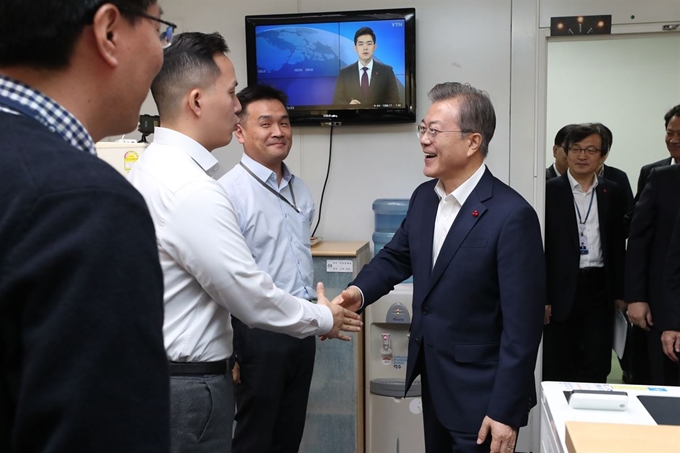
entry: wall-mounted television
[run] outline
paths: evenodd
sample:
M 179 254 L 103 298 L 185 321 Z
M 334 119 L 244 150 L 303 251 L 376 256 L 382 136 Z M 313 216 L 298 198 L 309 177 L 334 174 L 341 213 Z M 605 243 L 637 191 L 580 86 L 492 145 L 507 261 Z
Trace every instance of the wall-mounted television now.
M 401 8 L 395 9 L 245 16 L 248 84 L 265 84 L 276 87 L 288 95 L 291 123 L 299 125 L 333 125 L 395 123 L 416 122 L 415 8 Z

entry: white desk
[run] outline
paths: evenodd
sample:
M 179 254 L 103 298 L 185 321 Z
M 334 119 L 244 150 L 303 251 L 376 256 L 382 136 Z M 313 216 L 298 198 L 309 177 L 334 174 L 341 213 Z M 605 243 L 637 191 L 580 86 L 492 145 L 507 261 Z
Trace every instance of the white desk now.
M 565 422 L 570 421 L 641 425 L 656 425 L 655 421 L 636 396 L 641 395 L 671 396 L 680 397 L 680 387 L 641 386 L 610 384 L 590 384 L 551 382 L 542 382 L 542 387 L 540 407 L 541 416 L 540 441 L 542 453 L 567 453 Z M 626 411 L 611 411 L 574 409 L 570 407 L 564 395 L 564 391 L 580 388 L 594 390 L 596 385 L 601 386 L 601 390 L 617 390 L 627 392 L 629 396 Z

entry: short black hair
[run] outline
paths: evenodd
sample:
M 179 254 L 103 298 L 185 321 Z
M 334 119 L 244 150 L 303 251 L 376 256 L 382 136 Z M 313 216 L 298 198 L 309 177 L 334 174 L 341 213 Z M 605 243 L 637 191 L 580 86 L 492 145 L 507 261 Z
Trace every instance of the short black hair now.
M 428 94 L 431 101 L 436 102 L 452 99 L 460 99 L 459 110 L 458 126 L 462 133 L 479 133 L 482 137 L 482 142 L 480 148 L 483 157 L 488 156 L 488 146 L 495 132 L 496 120 L 494 108 L 489 96 L 487 93 L 474 87 L 469 84 L 456 82 L 446 82 L 435 85 Z
M 564 148 L 564 142 L 566 137 L 568 133 L 572 128 L 576 126 L 575 124 L 568 124 L 561 128 L 556 134 L 554 140 L 554 146 L 562 147 L 562 148 L 566 150 L 566 148 Z
M 667 128 L 669 123 L 672 118 L 676 116 L 680 116 L 680 103 L 672 108 L 666 113 L 664 117 L 665 123 L 665 127 Z
M 568 132 L 564 142 L 564 145 L 565 154 L 571 146 L 593 134 L 599 135 L 602 141 L 601 156 L 605 156 L 609 150 L 607 146 L 606 138 L 603 135 L 602 129 L 593 123 L 577 124 Z
M 365 35 L 369 35 L 373 38 L 373 43 L 376 43 L 376 36 L 372 29 L 368 27 L 363 27 L 356 31 L 356 32 L 354 36 L 354 43 L 356 47 L 356 45 L 359 37 Z
M 283 106 L 287 109 L 288 97 L 283 91 L 268 85 L 260 84 L 257 84 L 246 87 L 237 94 L 237 97 L 241 105 L 241 110 L 239 115 L 243 120 L 247 115 L 247 109 L 248 105 L 254 102 L 264 100 L 277 100 L 281 102 Z
M 98 9 L 108 3 L 117 6 L 123 16 L 133 23 L 140 18 L 139 13 L 144 13 L 152 5 L 156 4 L 158 0 L 29 0 L 0 0 L 0 66 L 23 66 L 41 69 L 57 70 L 68 67 L 77 41 L 86 25 L 90 25 Z
M 171 117 L 187 91 L 197 87 L 206 88 L 214 83 L 220 75 L 220 70 L 215 61 L 215 56 L 219 54 L 225 54 L 229 52 L 228 45 L 222 36 L 216 32 L 209 34 L 197 32 L 189 32 L 176 35 L 169 46 L 164 49 L 164 61 L 160 71 L 152 82 L 151 91 L 162 121 L 164 116 Z
M 611 131 L 608 127 L 603 124 L 598 122 L 599 123 L 592 123 L 592 125 L 596 127 L 600 132 L 602 139 L 602 143 L 603 155 L 606 155 L 611 148 L 613 141 L 613 135 Z

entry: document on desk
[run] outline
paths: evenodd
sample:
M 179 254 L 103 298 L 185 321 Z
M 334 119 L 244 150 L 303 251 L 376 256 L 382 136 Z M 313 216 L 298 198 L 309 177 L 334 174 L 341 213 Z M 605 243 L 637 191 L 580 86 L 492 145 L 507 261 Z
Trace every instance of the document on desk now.
M 625 315 L 621 310 L 617 309 L 616 308 L 615 313 L 613 337 L 613 349 L 620 360 L 622 358 L 624 353 L 628 329 L 629 326 L 627 317 Z

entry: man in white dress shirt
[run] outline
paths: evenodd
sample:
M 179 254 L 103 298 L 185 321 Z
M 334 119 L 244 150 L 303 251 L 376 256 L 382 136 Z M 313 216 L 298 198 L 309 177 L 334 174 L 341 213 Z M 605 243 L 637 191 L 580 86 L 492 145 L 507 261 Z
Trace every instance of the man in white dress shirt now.
M 626 204 L 623 191 L 619 185 L 596 174 L 609 149 L 610 141 L 598 124 L 583 124 L 572 127 L 564 140 L 569 169 L 561 176 L 546 182 L 545 249 L 548 295 L 544 318 L 543 357 L 543 380 L 605 383 L 610 371 L 614 307 L 623 308 L 623 283 L 625 238 L 624 223 Z
M 228 48 L 220 34 L 186 33 L 177 36 L 165 51 L 165 60 L 161 71 L 152 84 L 152 93 L 158 107 L 162 126 L 155 130 L 155 139 L 131 171 L 130 181 L 144 196 L 154 222 L 161 265 L 164 276 L 164 338 L 171 374 L 171 447 L 173 452 L 230 452 L 234 409 L 231 375 L 227 380 L 228 360 L 232 355 L 231 312 L 246 324 L 301 337 L 324 334 L 347 339 L 339 330 L 358 331 L 361 324 L 358 318 L 331 305 L 323 294 L 323 285 L 319 286 L 319 306 L 288 294 L 274 285 L 270 276 L 258 269 L 240 231 L 234 207 L 212 176 L 218 167 L 218 162 L 209 152 L 229 143 L 238 119 L 240 104 L 234 92 L 237 84 L 233 64 L 226 55 Z
M 236 208 L 240 228 L 259 268 L 271 275 L 277 286 L 298 297 L 311 300 L 317 298 L 313 286 L 313 264 L 310 246 L 310 231 L 315 211 L 312 196 L 304 182 L 293 175 L 284 163 L 292 144 L 292 132 L 285 93 L 263 84 L 243 89 L 238 95 L 242 108 L 235 134 L 244 151 L 241 162 L 218 181 Z M 260 452 L 265 453 L 297 453 L 302 438 L 315 357 L 315 337 L 299 338 L 249 327 L 233 317 L 234 347 L 241 378 L 235 388 L 237 408 L 236 425 L 232 446 L 234 453 Z

